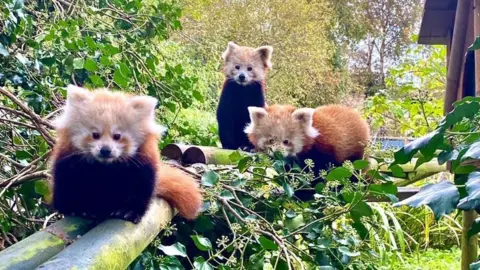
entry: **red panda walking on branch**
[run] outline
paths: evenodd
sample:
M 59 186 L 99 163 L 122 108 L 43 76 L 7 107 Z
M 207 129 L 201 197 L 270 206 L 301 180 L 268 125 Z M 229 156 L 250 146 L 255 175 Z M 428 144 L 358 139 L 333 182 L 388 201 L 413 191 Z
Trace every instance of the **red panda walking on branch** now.
M 218 123 L 219 137 L 223 148 L 236 150 L 240 148 L 248 151 L 254 148 L 249 141 L 247 136 L 243 131 L 246 125 L 250 122 L 248 110 L 248 106 L 265 107 L 265 100 L 264 79 L 268 70 L 272 65 L 271 60 L 273 49 L 271 46 L 264 46 L 257 48 L 239 46 L 230 41 L 226 50 L 222 56 L 224 60 L 224 71 L 226 78 L 222 91 L 216 114 Z
M 304 108 L 300 109 L 287 105 L 272 105 L 267 108 L 249 107 L 251 122 L 245 129 L 251 142 L 259 151 L 269 153 L 278 152 L 282 153 L 284 157 L 293 158 L 298 162 L 300 166 L 305 166 L 304 160 L 309 159 L 315 161 L 314 173 L 318 176 L 320 170 L 326 169 L 330 166 L 341 166 L 346 159 L 352 161 L 364 158 L 364 151 L 370 140 L 369 126 L 359 113 L 349 107 L 338 105 L 332 105 L 322 106 L 315 109 Z M 295 194 L 299 197 L 310 197 L 305 194 Z
M 67 215 L 76 215 L 102 219 L 110 217 L 124 219 L 137 224 L 145 213 L 154 195 L 161 197 L 178 209 L 180 215 L 188 219 L 194 219 L 198 213 L 202 203 L 202 196 L 199 188 L 194 179 L 180 171 L 161 162 L 158 147 L 159 136 L 162 128 L 155 123 L 155 109 L 157 99 L 147 96 L 135 96 L 103 89 L 92 91 L 70 85 L 67 89 L 67 102 L 63 112 L 56 121 L 57 139 L 51 158 L 53 174 L 53 207 L 61 213 Z

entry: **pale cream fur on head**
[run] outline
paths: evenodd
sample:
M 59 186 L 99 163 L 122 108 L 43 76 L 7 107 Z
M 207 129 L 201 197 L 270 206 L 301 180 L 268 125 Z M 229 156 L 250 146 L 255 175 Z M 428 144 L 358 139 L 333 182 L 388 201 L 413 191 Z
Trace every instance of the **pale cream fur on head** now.
M 262 151 L 279 151 L 286 155 L 295 155 L 302 151 L 307 138 L 316 138 L 319 134 L 317 130 L 313 127 L 313 117 L 314 109 L 309 109 L 305 108 L 296 110 L 291 106 L 274 105 L 267 108 L 253 107 L 248 108 L 250 115 L 251 122 L 245 127 L 245 131 L 258 149 Z
M 57 130 L 66 130 L 70 137 L 72 144 L 80 150 L 87 151 L 95 151 L 103 144 L 108 143 L 112 148 L 117 150 L 117 156 L 121 156 L 122 154 L 133 155 L 141 144 L 145 141 L 145 137 L 149 134 L 155 134 L 159 136 L 164 132 L 164 128 L 155 122 L 155 108 L 158 100 L 149 96 L 136 96 L 117 91 L 113 91 L 103 88 L 90 91 L 86 89 L 72 85 L 67 86 L 67 100 L 62 114 L 53 122 Z M 101 140 L 96 140 L 91 139 L 91 133 L 98 133 L 102 134 Z M 122 141 L 112 141 L 113 134 L 121 134 Z

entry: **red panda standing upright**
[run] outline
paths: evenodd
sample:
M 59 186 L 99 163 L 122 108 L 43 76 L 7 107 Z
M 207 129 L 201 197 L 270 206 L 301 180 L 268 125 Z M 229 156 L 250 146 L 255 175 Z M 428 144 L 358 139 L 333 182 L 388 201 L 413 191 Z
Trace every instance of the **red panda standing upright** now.
M 58 138 L 51 157 L 53 176 L 53 207 L 61 213 L 67 215 L 78 215 L 102 219 L 110 217 L 124 219 L 137 223 L 145 213 L 154 195 L 162 197 L 179 210 L 180 215 L 188 219 L 194 219 L 198 213 L 202 203 L 202 196 L 199 188 L 194 179 L 180 171 L 161 162 L 158 147 L 158 139 L 161 128 L 155 122 L 154 110 L 158 100 L 147 96 L 134 96 L 119 92 L 114 92 L 103 89 L 92 91 L 70 85 L 67 89 L 67 103 L 62 114 L 56 121 L 56 127 Z
M 247 151 L 253 149 L 253 145 L 249 141 L 246 135 L 243 131 L 246 125 L 250 122 L 248 110 L 248 106 L 265 107 L 264 82 L 265 75 L 270 67 L 271 69 L 271 58 L 273 50 L 272 46 L 264 46 L 257 48 L 239 46 L 230 41 L 226 50 L 222 56 L 225 62 L 224 71 L 226 78 L 222 91 L 216 114 L 218 123 L 219 137 L 223 148 L 236 150 L 240 148 Z
M 272 153 L 278 151 L 286 157 L 295 157 L 302 167 L 306 159 L 312 159 L 315 165 L 314 172 L 317 176 L 321 169 L 327 169 L 330 165 L 339 166 L 346 160 L 352 161 L 364 158 L 364 151 L 370 139 L 369 126 L 359 113 L 349 107 L 338 105 L 331 105 L 321 106 L 315 109 L 304 108 L 300 109 L 287 105 L 272 105 L 267 108 L 249 107 L 251 124 L 245 128 L 251 142 L 259 151 Z

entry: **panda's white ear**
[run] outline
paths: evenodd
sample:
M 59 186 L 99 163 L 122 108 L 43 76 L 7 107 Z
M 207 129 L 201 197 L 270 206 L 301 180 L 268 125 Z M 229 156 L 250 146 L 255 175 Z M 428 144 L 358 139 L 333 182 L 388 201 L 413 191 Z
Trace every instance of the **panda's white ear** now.
M 222 59 L 226 61 L 228 57 L 232 54 L 235 49 L 239 48 L 239 46 L 238 45 L 231 41 L 229 42 L 228 43 L 227 48 L 222 54 Z
M 264 108 L 260 107 L 256 107 L 250 106 L 248 109 L 250 117 L 251 122 L 245 127 L 244 132 L 248 134 L 252 134 L 254 130 L 256 125 L 260 125 L 259 124 L 262 120 L 268 113 Z
M 84 104 L 90 100 L 92 96 L 90 91 L 84 88 L 73 85 L 71 85 L 71 84 L 67 86 L 67 106 L 69 105 L 73 105 L 75 106 Z
M 292 117 L 298 122 L 299 122 L 305 131 L 307 136 L 314 138 L 318 136 L 319 134 L 318 130 L 313 127 L 313 115 L 315 111 L 314 109 L 308 108 L 303 108 L 295 110 L 292 114 Z

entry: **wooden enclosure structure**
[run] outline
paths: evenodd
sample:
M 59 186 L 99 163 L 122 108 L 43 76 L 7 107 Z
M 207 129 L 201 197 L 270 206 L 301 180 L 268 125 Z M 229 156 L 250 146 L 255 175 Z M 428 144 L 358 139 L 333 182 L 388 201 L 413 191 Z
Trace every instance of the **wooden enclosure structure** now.
M 466 96 L 471 96 L 480 95 L 480 50 L 472 51 L 468 51 L 468 47 L 472 45 L 477 37 L 480 36 L 480 0 L 426 0 L 424 10 L 418 42 L 419 44 L 442 45 L 447 46 L 447 72 L 444 109 L 445 114 L 452 110 L 454 102 Z M 471 226 L 477 215 L 473 210 L 469 212 L 464 212 L 463 219 L 462 248 L 462 256 L 461 269 L 464 270 L 470 269 L 470 264 L 477 260 L 478 250 L 477 235 L 469 239 L 467 233 Z

